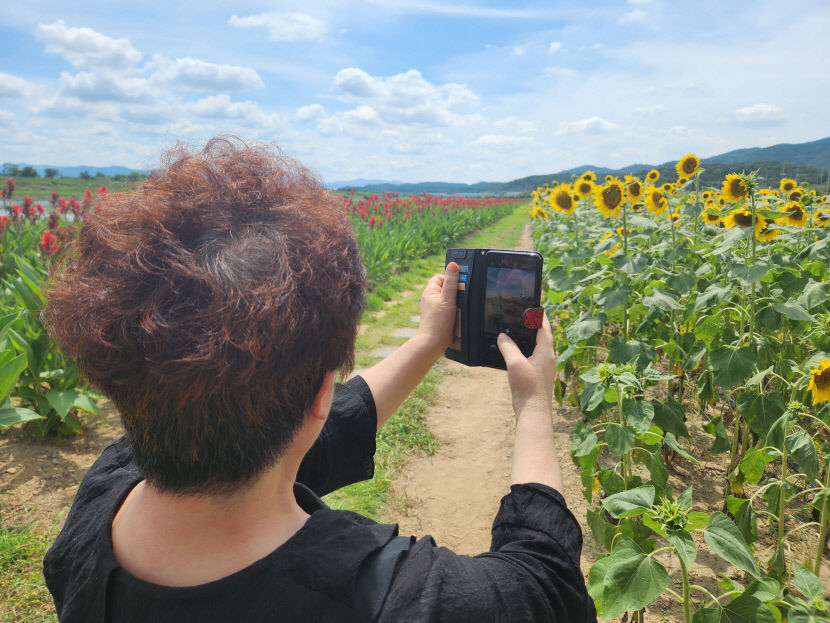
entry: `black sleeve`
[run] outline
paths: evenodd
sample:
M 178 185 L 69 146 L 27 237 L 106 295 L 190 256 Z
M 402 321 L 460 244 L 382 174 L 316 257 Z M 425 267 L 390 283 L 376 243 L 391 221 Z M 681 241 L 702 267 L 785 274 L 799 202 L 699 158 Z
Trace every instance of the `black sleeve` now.
M 320 496 L 347 485 L 372 478 L 374 473 L 375 438 L 377 429 L 377 416 L 374 400 L 367 384 L 360 376 L 355 376 L 344 384 L 336 384 L 331 408 L 327 421 L 320 435 L 302 461 L 296 481 L 305 485 Z
M 579 564 L 582 544 L 581 529 L 559 493 L 548 486 L 537 484 L 512 485 L 510 493 L 503 498 L 493 526 L 491 551 L 474 557 L 457 555 L 445 548 L 437 547 L 431 537 L 425 537 L 413 545 L 408 557 L 402 564 L 392 584 L 380 617 L 380 621 L 440 622 L 520 621 L 525 622 L 547 621 L 578 623 L 596 620 L 595 607 L 587 592 Z

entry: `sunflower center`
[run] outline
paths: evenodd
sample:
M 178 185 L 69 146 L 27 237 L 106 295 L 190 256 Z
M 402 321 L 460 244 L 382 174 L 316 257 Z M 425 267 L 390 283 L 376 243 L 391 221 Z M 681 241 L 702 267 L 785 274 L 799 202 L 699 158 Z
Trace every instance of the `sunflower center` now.
M 789 207 L 788 211 L 790 214 L 790 218 L 797 220 L 801 220 L 805 214 L 803 210 L 800 205 L 794 204 Z
M 555 201 L 558 207 L 564 210 L 570 210 L 572 206 L 572 199 L 570 195 L 566 192 L 557 193 Z
M 686 158 L 682 163 L 682 169 L 687 175 L 691 175 L 697 167 L 697 163 L 696 159 L 690 158 Z
M 590 184 L 586 182 L 582 182 L 579 187 L 580 194 L 584 194 L 588 193 L 591 189 L 591 185 Z
M 622 197 L 621 188 L 615 184 L 604 189 L 602 193 L 603 199 L 606 205 L 610 208 L 616 208 L 621 203 Z
M 748 228 L 753 226 L 753 218 L 751 212 L 739 212 L 734 215 L 734 220 L 737 224 L 743 228 Z
M 785 192 L 789 192 L 793 190 L 794 186 L 792 183 L 786 183 L 783 185 L 783 189 Z
M 660 192 L 654 191 L 651 196 L 652 202 L 658 207 L 662 207 L 665 200 L 663 196 Z
M 813 376 L 813 380 L 817 389 L 823 391 L 830 390 L 830 367 L 828 367 L 819 374 Z
M 731 180 L 730 186 L 730 190 L 733 196 L 737 197 L 741 197 L 747 194 L 748 190 L 746 186 L 742 180 L 737 178 Z
M 638 182 L 634 182 L 629 186 L 630 192 L 632 196 L 636 197 L 640 195 L 641 191 L 640 183 Z

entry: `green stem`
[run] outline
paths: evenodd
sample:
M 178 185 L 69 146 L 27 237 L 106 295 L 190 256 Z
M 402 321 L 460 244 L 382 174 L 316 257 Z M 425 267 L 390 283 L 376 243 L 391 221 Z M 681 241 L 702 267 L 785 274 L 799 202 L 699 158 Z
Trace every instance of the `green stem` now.
M 782 460 L 781 469 L 781 482 L 779 488 L 779 502 L 778 531 L 778 543 L 783 544 L 785 524 L 786 506 L 785 507 L 786 500 L 785 499 L 787 476 L 786 472 L 787 468 L 788 453 L 785 441 L 781 453 Z
M 621 466 L 624 483 L 626 490 L 628 489 L 629 482 L 631 474 L 630 453 L 626 453 L 621 458 L 622 462 Z M 617 397 L 617 403 L 620 422 L 624 427 L 627 423 L 623 413 L 622 404 L 622 393 L 619 382 L 615 381 Z
M 623 251 L 626 258 L 628 257 L 628 239 L 627 216 L 627 204 L 623 201 L 622 210 L 623 234 Z M 623 333 L 625 341 L 627 342 L 629 337 L 629 326 L 628 305 L 623 303 Z
M 726 484 L 724 492 L 723 507 L 722 506 L 723 512 L 726 512 L 727 506 L 727 501 L 730 489 L 731 475 L 736 463 L 736 459 L 738 452 L 738 442 L 741 419 L 740 412 L 736 412 L 735 417 L 735 421 L 733 425 L 730 453 L 730 457 L 726 474 Z
M 750 317 L 749 342 L 751 347 L 753 344 L 755 327 L 756 305 L 756 285 L 753 280 L 751 287 L 751 291 L 750 308 L 751 306 Z M 754 229 L 757 218 L 754 192 L 751 195 L 751 203 L 753 231 L 750 237 L 751 257 L 751 266 L 754 266 L 756 261 L 756 238 Z
M 678 557 L 680 563 L 683 585 L 683 598 L 682 603 L 683 607 L 684 623 L 691 623 L 692 619 L 691 612 L 690 588 L 687 568 L 682 559 Z
M 820 577 L 821 564 L 823 557 L 823 553 L 828 531 L 828 512 L 830 512 L 830 508 L 826 497 L 820 514 L 819 524 L 820 528 L 819 533 L 819 538 L 815 563 L 814 564 L 814 573 Z M 830 488 L 830 463 L 827 464 L 826 469 L 824 486 L 825 490 Z

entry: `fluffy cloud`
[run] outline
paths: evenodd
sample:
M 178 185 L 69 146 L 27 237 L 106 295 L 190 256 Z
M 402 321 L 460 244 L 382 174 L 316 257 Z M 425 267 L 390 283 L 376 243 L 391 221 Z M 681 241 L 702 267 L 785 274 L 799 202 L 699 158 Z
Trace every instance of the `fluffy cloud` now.
M 171 62 L 157 61 L 160 66 L 150 79 L 155 83 L 164 84 L 178 90 L 184 89 L 196 91 L 243 91 L 264 88 L 264 83 L 255 70 L 243 67 L 210 63 L 196 59 L 185 57 Z
M 553 54 L 562 49 L 563 45 L 562 43 L 557 41 L 554 41 L 550 43 L 550 44 L 547 51 L 549 54 Z
M 635 113 L 642 116 L 649 117 L 660 115 L 665 112 L 665 107 L 661 105 L 649 105 L 645 106 L 640 106 L 635 109 Z
M 34 92 L 39 90 L 39 86 L 35 84 L 13 75 L 0 72 L 0 97 L 21 98 L 29 97 Z
M 597 116 L 584 119 L 560 124 L 559 128 L 555 133 L 556 135 L 575 134 L 598 134 L 611 132 L 617 129 L 617 125 Z
M 37 37 L 46 44 L 46 51 L 62 55 L 72 64 L 81 68 L 95 68 L 107 70 L 125 70 L 134 66 L 142 59 L 142 54 L 125 38 L 114 39 L 88 28 L 68 28 L 62 19 L 52 24 L 38 24 Z
M 266 28 L 269 32 L 269 38 L 273 41 L 288 41 L 311 40 L 317 39 L 329 30 L 325 22 L 305 13 L 291 12 L 281 12 L 271 11 L 245 17 L 234 15 L 229 20 L 229 25 L 239 28 Z
M 98 73 L 82 72 L 72 75 L 62 71 L 60 95 L 72 97 L 85 102 L 109 101 L 134 102 L 152 102 L 156 97 L 144 78 L 131 78 L 108 76 Z
M 376 125 L 381 121 L 377 113 L 371 106 L 361 105 L 354 109 L 346 112 L 343 116 L 344 121 L 368 125 Z
M 12 123 L 14 119 L 14 115 L 12 112 L 4 110 L 0 110 L 0 126 L 7 126 Z
M 475 122 L 478 116 L 458 114 L 472 109 L 479 105 L 479 98 L 465 85 L 450 82 L 442 86 L 431 84 L 416 69 L 386 78 L 372 76 L 360 69 L 352 67 L 338 71 L 333 81 L 333 88 L 342 93 L 342 99 L 371 107 L 377 114 L 379 120 L 389 123 L 440 125 L 462 125 Z
M 734 111 L 734 120 L 737 124 L 755 126 L 778 125 L 784 122 L 783 112 L 778 106 L 765 103 L 760 103 L 749 106 L 739 108 Z
M 202 98 L 192 103 L 182 106 L 183 110 L 208 119 L 233 120 L 244 125 L 264 127 L 279 127 L 283 125 L 282 121 L 278 115 L 265 113 L 257 104 L 251 101 L 233 102 L 226 93 Z
M 489 134 L 481 136 L 472 142 L 474 145 L 482 147 L 499 148 L 514 148 L 527 145 L 533 143 L 535 140 L 528 136 L 500 135 Z
M 316 121 L 322 118 L 325 113 L 324 107 L 318 104 L 314 104 L 312 105 L 304 106 L 296 109 L 294 116 L 294 120 L 304 123 Z

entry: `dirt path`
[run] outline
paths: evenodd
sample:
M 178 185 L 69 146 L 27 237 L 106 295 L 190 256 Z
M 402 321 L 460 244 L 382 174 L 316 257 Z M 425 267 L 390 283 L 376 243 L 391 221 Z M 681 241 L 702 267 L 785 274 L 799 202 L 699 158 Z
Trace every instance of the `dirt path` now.
M 413 458 L 392 484 L 395 501 L 389 511 L 391 521 L 399 522 L 401 534 L 432 535 L 439 544 L 464 554 L 476 554 L 489 550 L 491 526 L 501 498 L 509 490 L 514 420 L 506 372 L 486 368 L 471 368 L 447 360 L 442 363 L 445 373 L 435 402 L 428 411 L 427 423 L 440 443 L 434 455 Z M 586 508 L 581 491 L 580 474 L 568 456 L 570 434 L 576 414 L 572 410 L 562 409 L 554 413 L 555 437 L 563 473 L 564 495 L 577 519 L 584 519 Z M 517 248 L 532 250 L 529 224 L 524 231 Z M 588 537 L 583 555 L 593 560 L 595 553 Z M 583 564 L 584 572 L 590 564 Z

